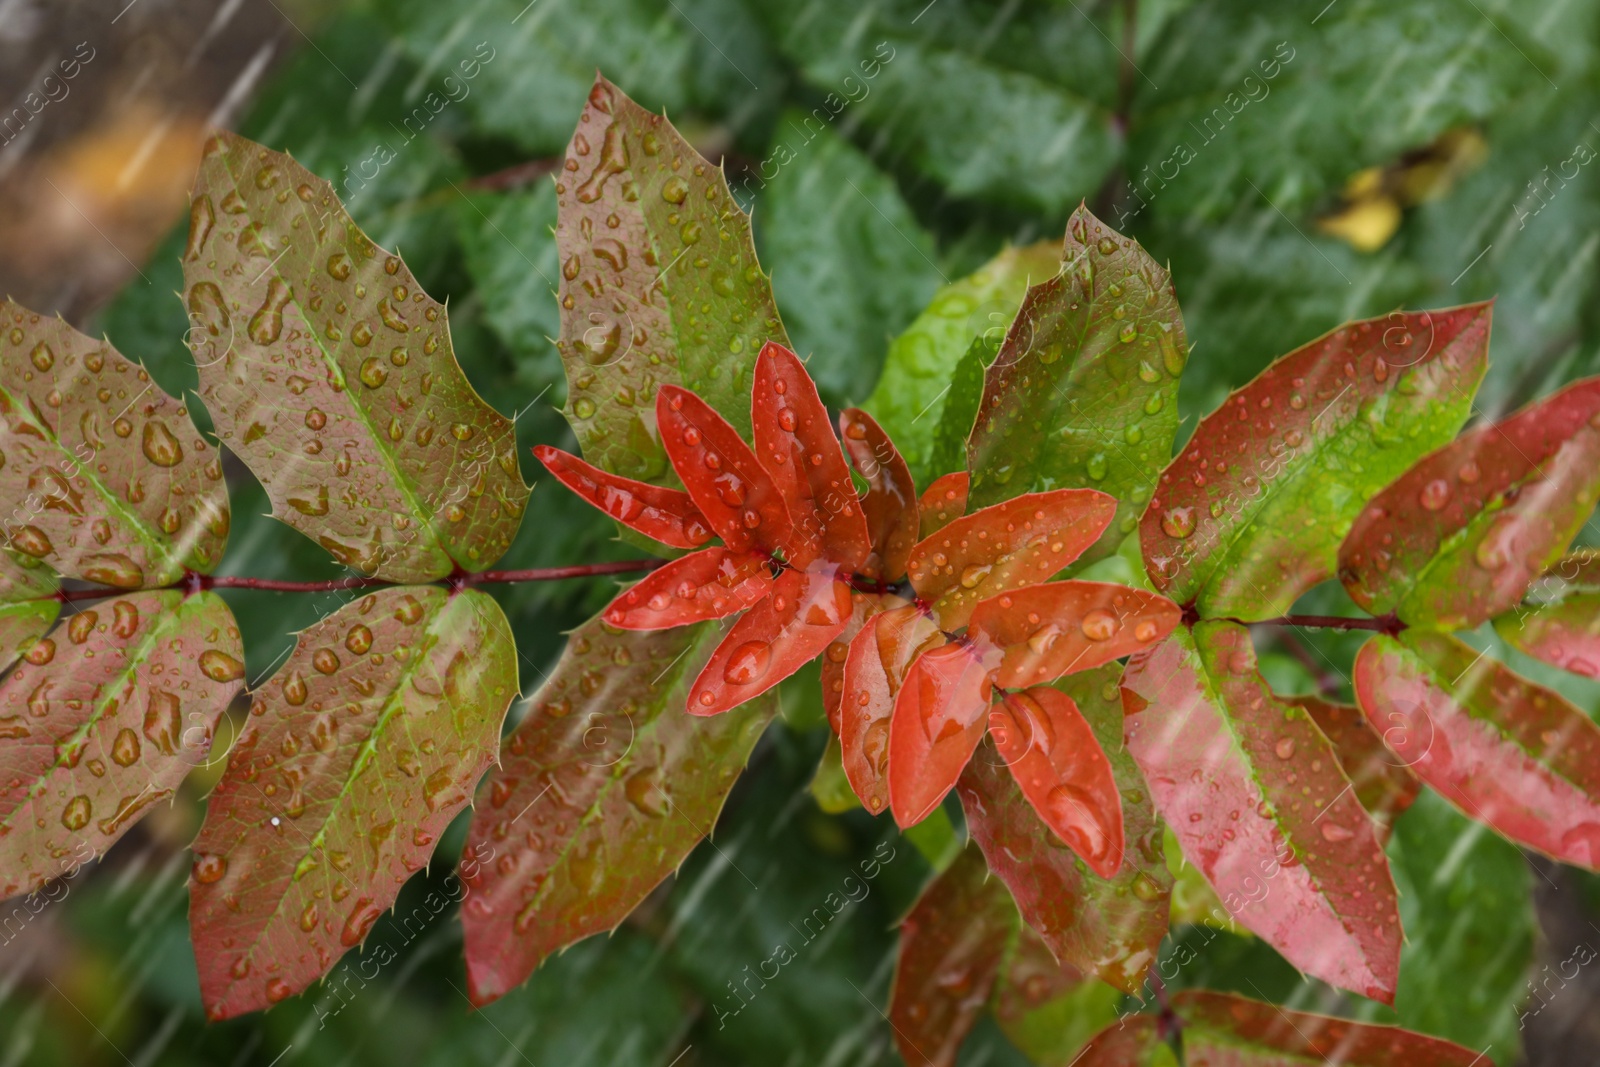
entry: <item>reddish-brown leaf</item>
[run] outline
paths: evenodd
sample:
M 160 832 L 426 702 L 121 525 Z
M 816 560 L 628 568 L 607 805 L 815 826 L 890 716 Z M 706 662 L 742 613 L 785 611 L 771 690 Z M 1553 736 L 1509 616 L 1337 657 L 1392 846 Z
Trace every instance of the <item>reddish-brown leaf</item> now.
M 990 878 L 980 850 L 970 843 L 949 867 L 930 883 L 903 922 L 888 1015 L 901 1056 L 909 1067 L 954 1067 L 963 1041 L 984 1010 L 1018 922 L 1017 912 L 1002 882 Z
M 616 627 L 633 630 L 655 630 L 726 617 L 759 602 L 773 590 L 772 565 L 768 557 L 756 552 L 713 546 L 664 564 L 618 595 L 605 612 L 606 621 Z
M 1002 966 L 991 1000 L 993 1017 L 1008 1039 L 1037 1067 L 1075 1067 L 1088 1041 L 1116 1016 L 1122 992 L 1085 975 L 1074 965 L 1058 963 L 1041 936 L 1027 924 L 1019 924 L 1014 942 Z
M 1386 828 L 1413 803 L 1421 789 L 1421 782 L 1385 746 L 1358 707 L 1333 703 L 1314 696 L 1299 696 L 1285 701 L 1305 710 L 1332 744 L 1361 804 L 1380 826 Z
M 726 419 L 692 392 L 677 386 L 663 385 L 657 393 L 656 418 L 661 440 L 675 471 L 712 529 L 730 549 L 770 552 L 784 548 L 790 539 L 791 519 L 784 500 L 751 450 Z
M 1046 682 L 1067 674 L 1088 669 L 1152 646 L 1172 631 L 1181 619 L 1181 611 L 1168 599 L 1142 590 L 1109 583 L 1072 580 L 1037 585 L 1005 593 L 982 602 L 971 615 L 970 625 L 1004 651 L 996 684 L 1013 689 Z
M 909 579 L 921 599 L 932 604 L 943 628 L 953 631 L 966 625 L 978 601 L 1019 586 L 1043 582 L 1067 566 L 1094 543 L 1116 512 L 1116 500 L 1093 489 L 1066 489 L 1021 496 L 956 519 L 914 546 L 908 562 Z
M 904 576 L 909 555 L 920 534 L 919 502 L 908 466 L 886 433 L 870 415 L 858 408 L 850 408 L 841 413 L 839 421 L 844 445 L 857 471 L 867 480 L 870 489 L 861 501 L 873 550 L 859 571 L 866 576 L 894 582 Z
M 1113 878 L 1122 865 L 1124 833 L 1121 803 L 1111 768 L 1090 727 L 1070 697 L 1055 688 L 1040 686 L 1003 696 L 990 710 L 989 727 L 998 751 L 1026 797 L 1045 824 L 1102 878 Z
M 562 483 L 610 517 L 656 541 L 674 548 L 697 549 L 710 539 L 711 533 L 700 510 L 687 493 L 613 475 L 553 447 L 540 445 L 533 448 L 535 456 Z
M 82 606 L 46 636 L 38 637 L 0 685 L 0 898 L 31 891 L 102 854 L 157 803 L 169 802 L 188 773 L 207 759 L 216 721 L 243 684 L 244 665 L 239 632 L 228 606 L 214 593 L 142 591 Z
M 1526 654 L 1568 671 L 1591 678 L 1600 677 L 1600 592 L 1577 592 L 1558 601 L 1539 605 L 1520 605 L 1494 619 L 1495 631 L 1511 645 Z
M 1368 503 L 1340 549 L 1339 576 L 1353 600 L 1375 615 L 1394 612 L 1407 622 L 1467 630 L 1518 603 L 1529 584 L 1558 558 L 1593 511 L 1600 494 L 1600 377 L 1577 382 L 1498 423 L 1471 431 L 1423 459 Z
M 517 688 L 516 651 L 508 622 L 492 597 L 472 589 L 453 593 L 435 586 L 400 586 L 369 593 L 303 631 L 284 665 L 253 696 L 252 714 L 231 752 L 226 772 L 208 799 L 205 821 L 193 847 L 190 922 L 207 1016 L 219 1020 L 266 1007 L 304 989 L 365 936 L 411 875 L 430 859 L 433 843 L 470 800 L 477 781 L 495 760 L 501 723 Z
M 1357 698 L 1373 727 L 1403 764 L 1462 811 L 1517 842 L 1566 862 L 1600 870 L 1600 727 L 1560 695 L 1535 684 L 1448 635 L 1410 628 L 1396 638 L 1377 635 L 1358 652 L 1353 675 Z
M 1070 1067 L 1176 1067 L 1177 1060 L 1160 1036 L 1157 1017 L 1146 1014 L 1136 1014 L 1121 1017 L 1094 1036 Z
M 919 498 L 919 521 L 921 538 L 927 538 L 966 513 L 970 482 L 969 472 L 959 471 L 940 476 L 926 488 Z
M 534 697 L 528 716 L 505 742 L 500 766 L 481 787 L 461 866 L 469 891 L 462 908 L 469 993 L 476 1004 L 490 1003 L 524 981 L 547 956 L 582 938 L 613 929 L 678 865 L 715 825 L 720 808 L 761 732 L 777 711 L 773 695 L 708 721 L 684 715 L 688 687 L 723 634 L 715 623 L 654 633 L 614 632 L 595 619 L 575 630 L 559 663 Z
M 961 776 L 958 788 L 972 838 L 982 847 L 992 872 L 1006 882 L 1027 923 L 1042 936 L 1057 959 L 1126 992 L 1139 989 L 1168 929 L 1169 895 L 1173 881 L 1162 852 L 1163 831 L 1138 768 L 1123 746 L 1123 711 L 1117 683 L 1122 667 L 1110 664 L 1060 682 L 1092 727 L 1101 750 L 1107 754 L 1122 798 L 1124 863 L 1113 879 L 1098 878 L 1046 827 L 1022 793 L 992 743 L 983 743 Z
M 844 694 L 846 665 L 849 647 L 864 626 L 883 609 L 885 598 L 852 590 L 851 599 L 851 614 L 845 625 L 824 650 L 820 666 L 820 681 L 825 714 L 830 727 L 837 739 L 841 730 L 840 709 Z M 904 602 L 894 597 L 893 606 L 901 606 Z
M 843 766 L 850 784 L 866 808 L 876 816 L 889 804 L 888 771 L 891 725 L 897 695 L 914 659 L 922 652 L 945 643 L 945 637 L 925 611 L 917 606 L 903 606 L 880 613 L 863 626 L 851 643 L 845 662 L 840 724 Z
M 1248 630 L 1235 622 L 1215 621 L 1176 631 L 1166 642 L 1133 658 L 1124 677 L 1127 743 L 1153 793 L 1156 806 L 1176 834 L 1186 859 L 1206 877 L 1236 920 L 1258 934 L 1305 974 L 1391 1004 L 1397 979 L 1401 938 L 1396 891 L 1372 821 L 1356 799 L 1328 741 L 1304 711 L 1275 697 L 1259 676 Z
M 833 566 L 817 563 L 807 570 L 788 569 L 773 581 L 771 595 L 759 601 L 734 624 L 692 685 L 688 711 L 697 717 L 721 714 L 748 701 L 771 688 L 823 652 L 849 621 L 852 613 L 851 591 Z
M 0 547 L 0 673 L 34 645 L 36 639 L 46 634 L 58 617 L 62 604 L 56 595 L 59 584 L 57 576 L 49 567 L 40 562 Z
M 1173 1006 L 1183 1023 L 1183 1045 L 1187 1067 L 1287 1067 L 1291 1064 L 1337 1064 L 1341 1067 L 1468 1067 L 1484 1063 L 1487 1057 L 1444 1040 L 1382 1025 L 1367 1024 L 1292 1010 L 1231 994 L 1197 990 L 1182 990 L 1173 999 Z
M 1182 452 L 1163 473 L 1139 527 L 1142 550 L 1155 588 L 1181 604 L 1196 603 L 1201 617 L 1265 618 L 1285 613 L 1300 594 L 1332 574 L 1340 542 L 1366 502 L 1422 455 L 1452 438 L 1469 413 L 1472 394 L 1486 367 L 1490 307 L 1477 304 L 1442 311 L 1407 313 L 1345 325 L 1277 360 L 1200 423 Z
M 905 829 L 921 821 L 938 805 L 954 785 L 982 737 L 992 688 L 988 677 L 999 661 L 999 651 L 980 639 L 953 642 L 924 651 L 913 663 L 896 695 L 890 733 L 889 782 L 890 804 L 897 824 Z
M 787 504 L 792 524 L 791 562 L 804 567 L 820 556 L 848 573 L 857 572 L 871 551 L 868 529 L 840 444 L 813 381 L 796 355 L 782 345 L 769 341 L 763 348 L 756 363 L 752 393 L 751 414 L 757 457 Z

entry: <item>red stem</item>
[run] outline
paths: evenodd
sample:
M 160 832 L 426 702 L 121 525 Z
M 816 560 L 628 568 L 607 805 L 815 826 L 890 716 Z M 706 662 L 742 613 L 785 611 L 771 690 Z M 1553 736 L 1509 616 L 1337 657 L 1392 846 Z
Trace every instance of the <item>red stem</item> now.
M 1258 620 L 1250 625 L 1273 625 L 1340 630 L 1344 631 L 1357 630 L 1373 631 L 1393 635 L 1405 629 L 1405 624 L 1392 614 L 1375 617 L 1351 617 L 1307 614 L 1303 615 L 1288 614 L 1274 619 Z

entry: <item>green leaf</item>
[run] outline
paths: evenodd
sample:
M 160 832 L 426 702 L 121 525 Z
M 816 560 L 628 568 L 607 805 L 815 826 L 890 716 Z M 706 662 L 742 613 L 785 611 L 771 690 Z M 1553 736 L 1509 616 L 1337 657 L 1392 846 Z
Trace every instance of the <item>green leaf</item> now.
M 1109 554 L 1134 527 L 1159 472 L 1170 459 L 1178 421 L 1176 396 L 1189 349 L 1170 276 L 1133 241 L 1116 234 L 1080 205 L 1068 224 L 1059 274 L 1030 288 L 997 356 L 986 372 L 983 398 L 968 446 L 968 464 L 972 474 L 971 507 L 982 507 L 1022 493 L 1068 487 L 1092 487 L 1118 497 L 1118 517 L 1084 562 Z
M 207 1016 L 214 1020 L 268 1007 L 304 989 L 363 939 L 412 873 L 428 862 L 434 842 L 469 800 L 480 777 L 494 761 L 501 723 L 517 688 L 516 651 L 505 616 L 492 598 L 471 588 L 454 593 L 435 586 L 398 586 L 361 596 L 301 633 L 291 656 L 254 694 L 252 713 L 230 754 L 227 770 L 208 800 L 205 821 L 193 847 L 190 920 Z
M 1019 924 L 1015 939 L 1002 966 L 991 1000 L 992 1011 L 1003 1033 L 1038 1067 L 1070 1067 L 1095 1033 L 1116 1018 L 1122 993 L 1101 981 L 1083 978 L 1076 968 L 1058 963 L 1041 937 L 1026 924 Z
M 967 442 L 972 432 L 983 394 L 985 371 L 995 358 L 1000 348 L 999 338 L 981 335 L 974 338 L 966 353 L 956 365 L 935 431 L 932 460 L 929 466 L 930 474 L 937 476 L 967 470 Z
M 893 181 L 819 118 L 792 109 L 781 118 L 777 134 L 798 143 L 797 156 L 762 189 L 759 243 L 766 261 L 783 265 L 773 273 L 773 286 L 793 343 L 826 402 L 838 406 L 864 398 L 878 379 L 886 343 L 912 320 L 936 290 L 943 276 L 936 262 L 935 244 L 905 203 Z
M 821 810 L 829 814 L 839 814 L 860 808 L 861 804 L 850 785 L 842 764 L 842 749 L 838 737 L 830 735 L 828 742 L 810 785 L 809 790 Z
M 631 478 L 660 483 L 674 478 L 654 426 L 653 403 L 659 385 L 675 383 L 698 393 L 746 437 L 750 434 L 750 385 L 755 360 L 765 341 L 788 344 L 767 280 L 755 257 L 748 218 L 729 191 L 721 170 L 701 157 L 661 115 L 650 114 L 602 77 L 595 82 L 566 154 L 567 168 L 559 173 L 557 243 L 562 264 L 560 349 L 570 387 L 565 411 L 589 463 Z
M 1178 1061 L 1170 1046 L 1163 1041 L 1158 1030 L 1158 1017 L 1148 1014 L 1123 1015 L 1092 1038 L 1072 1067 L 1177 1067 Z
M 0 684 L 0 779 L 7 783 L 0 797 L 0 897 L 31 891 L 101 855 L 158 802 L 170 801 L 186 776 L 207 759 L 216 722 L 243 684 L 244 665 L 238 630 L 226 604 L 214 594 L 163 590 L 136 592 L 81 608 L 48 636 L 38 639 Z
M 488 803 L 477 806 L 463 860 L 471 897 L 463 909 L 469 990 L 475 1004 L 488 1004 L 525 980 L 545 958 L 579 939 L 615 927 L 657 886 L 713 827 L 723 803 L 761 732 L 778 711 L 774 692 L 724 715 L 702 720 L 685 714 L 687 690 L 723 636 L 723 628 L 706 623 L 655 632 L 610 630 L 596 618 L 574 632 L 561 659 L 534 696 L 528 716 L 507 740 L 500 765 L 485 786 Z
M 445 307 L 427 297 L 399 257 L 383 252 L 355 226 L 328 184 L 289 158 L 224 131 L 207 142 L 191 210 L 191 234 L 184 260 L 191 345 L 200 369 L 201 390 L 223 441 L 249 465 L 268 492 L 276 516 L 314 539 L 346 565 L 395 582 L 441 578 L 456 568 L 482 571 L 502 555 L 516 531 L 528 493 L 519 473 L 513 425 L 476 395 L 454 361 Z
M 9 548 L 46 564 L 61 575 L 128 589 L 163 586 L 178 580 L 188 568 L 207 574 L 221 558 L 229 528 L 229 510 L 220 454 L 197 433 L 182 402 L 162 392 L 145 371 L 109 346 L 75 331 L 59 318 L 46 318 L 9 301 L 0 301 L 0 499 L 15 502 L 2 527 Z
M 952 375 L 976 337 L 999 340 L 1011 324 L 1031 280 L 1051 277 L 1059 270 L 1059 249 L 1049 241 L 1023 247 L 1007 247 L 977 271 L 940 289 L 929 305 L 889 347 L 880 381 L 863 406 L 883 426 L 906 460 L 918 485 L 925 488 L 940 472 L 934 468 L 933 454 L 942 412 L 950 392 Z
M 1584 677 L 1600 677 L 1600 592 L 1600 551 L 1580 550 L 1558 560 L 1531 587 L 1521 603 L 1492 620 L 1496 633 L 1518 651 Z
M 56 596 L 59 581 L 47 566 L 7 549 L 0 549 L 0 671 L 7 669 L 15 659 L 33 646 L 35 640 L 49 630 L 59 614 L 61 603 Z
M 1179 604 L 1195 603 L 1201 616 L 1256 620 L 1283 614 L 1301 594 L 1333 573 L 1338 547 L 1366 501 L 1425 454 L 1453 437 L 1471 409 L 1472 396 L 1486 366 L 1490 307 L 1480 304 L 1433 312 L 1412 312 L 1348 324 L 1280 358 L 1201 422 L 1179 456 L 1168 467 L 1140 523 L 1141 546 L 1155 588 Z

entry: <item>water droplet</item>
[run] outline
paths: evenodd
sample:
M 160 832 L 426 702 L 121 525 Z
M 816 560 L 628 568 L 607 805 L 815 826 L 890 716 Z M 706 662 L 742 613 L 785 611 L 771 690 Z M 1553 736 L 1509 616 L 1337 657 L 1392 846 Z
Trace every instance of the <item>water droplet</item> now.
M 1428 482 L 1421 491 L 1418 501 L 1425 510 L 1436 512 L 1444 508 L 1449 501 L 1451 490 L 1448 482 L 1443 479 L 1435 479 Z
M 381 910 L 373 904 L 369 898 L 361 897 L 357 901 L 348 915 L 340 934 L 340 943 L 347 947 L 353 947 L 363 940 L 381 914 Z
M 960 583 L 963 588 L 972 589 L 981 583 L 993 569 L 992 565 L 982 564 L 977 564 L 966 567 L 963 571 L 960 578 Z
M 196 854 L 192 870 L 195 880 L 201 884 L 212 884 L 220 880 L 226 873 L 228 864 L 224 857 L 213 854 Z
M 1114 613 L 1104 608 L 1096 608 L 1085 614 L 1080 624 L 1081 631 L 1088 640 L 1098 642 L 1108 640 L 1120 629 L 1120 622 Z
M 360 655 L 365 654 L 371 647 L 374 638 L 369 628 L 361 624 L 356 624 L 350 628 L 346 636 L 345 645 L 351 652 Z
M 770 666 L 771 654 L 771 645 L 763 641 L 751 641 L 736 648 L 724 667 L 723 677 L 731 685 L 747 685 L 753 683 L 763 676 Z
M 670 809 L 670 801 L 658 782 L 658 771 L 652 767 L 645 767 L 628 777 L 624 784 L 625 795 L 632 806 L 643 814 L 655 818 L 664 817 Z
M 1146 619 L 1141 621 L 1135 626 L 1134 633 L 1136 639 L 1142 642 L 1149 642 L 1155 638 L 1159 632 L 1159 626 L 1154 620 Z
M 1339 843 L 1347 841 L 1355 837 L 1352 830 L 1331 821 L 1321 821 L 1320 826 L 1321 836 L 1330 843 Z
M 1274 751 L 1277 757 L 1281 760 L 1288 760 L 1293 757 L 1296 749 L 1296 745 L 1293 738 L 1285 737 L 1278 740 L 1274 746 Z
M 688 191 L 688 182 L 678 175 L 673 175 L 662 185 L 661 192 L 662 199 L 671 204 L 681 204 L 685 201 Z
M 330 649 L 326 648 L 319 648 L 314 653 L 312 659 L 312 665 L 319 672 L 326 675 L 330 675 L 336 672 L 340 666 L 339 656 Z
M 375 389 L 383 385 L 388 375 L 388 369 L 379 357 L 373 356 L 364 360 L 359 369 L 358 376 L 363 385 L 368 388 Z
M 86 795 L 80 794 L 73 797 L 64 807 L 61 818 L 62 823 L 69 831 L 78 831 L 88 824 L 92 813 L 91 802 Z
M 273 978 L 266 983 L 265 990 L 266 996 L 269 1002 L 275 1004 L 280 1002 L 293 995 L 293 989 L 288 982 L 281 978 Z
M 120 730 L 116 737 L 112 747 L 112 758 L 119 766 L 127 767 L 138 761 L 141 751 L 141 746 L 137 736 L 133 730 L 125 727 Z
M 1132 343 L 1138 337 L 1138 330 L 1136 325 L 1131 322 L 1126 322 L 1121 328 L 1118 335 L 1121 342 L 1125 344 Z
M 349 256 L 342 252 L 336 252 L 330 256 L 327 262 L 327 273 L 337 281 L 343 281 L 349 278 L 351 271 L 351 262 Z
M 201 653 L 198 663 L 202 672 L 213 681 L 226 682 L 242 678 L 244 674 L 244 665 L 237 659 L 228 654 L 216 649 L 209 649 Z
M 1195 523 L 1193 511 L 1190 507 L 1177 507 L 1167 510 L 1161 520 L 1162 529 L 1168 536 L 1178 539 L 1186 539 L 1194 533 Z

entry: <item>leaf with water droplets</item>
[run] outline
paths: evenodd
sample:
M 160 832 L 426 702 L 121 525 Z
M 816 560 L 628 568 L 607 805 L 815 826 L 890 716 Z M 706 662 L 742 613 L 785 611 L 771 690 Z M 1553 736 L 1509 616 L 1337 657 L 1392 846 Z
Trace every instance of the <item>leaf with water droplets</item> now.
M 1373 823 L 1356 798 L 1329 742 L 1304 710 L 1273 695 L 1259 674 L 1247 627 L 1220 620 L 1175 631 L 1167 641 L 1132 658 L 1123 679 L 1127 745 L 1152 790 L 1157 808 L 1176 834 L 1186 860 L 1206 876 L 1235 920 L 1266 940 L 1303 973 L 1392 1005 L 1402 937 L 1394 884 Z
M 955 784 L 983 736 L 986 712 L 993 694 L 990 677 L 999 660 L 999 651 L 980 637 L 974 640 L 964 639 L 927 648 L 915 659 L 896 695 L 890 724 L 889 753 L 889 798 L 896 823 L 903 828 L 914 826 L 935 809 Z
M 0 862 L 0 897 L 29 892 L 101 855 L 157 803 L 168 802 L 189 772 L 207 761 L 217 720 L 243 684 L 243 654 L 239 633 L 229 608 L 216 594 L 165 590 L 136 592 L 83 604 L 46 636 L 38 638 L 0 684 Z
M 991 741 L 982 745 L 962 775 L 957 786 L 972 838 L 982 847 L 992 872 L 1007 883 L 1026 922 L 1039 933 L 1057 959 L 1128 993 L 1139 989 L 1168 929 L 1169 896 L 1173 882 L 1162 855 L 1162 826 L 1151 805 L 1147 787 L 1122 741 L 1121 666 L 1109 664 L 1065 679 L 1055 686 L 1074 700 L 1110 765 L 1122 803 L 1124 864 L 1110 880 L 1095 875 L 1040 819 Z
M 657 425 L 668 457 L 691 497 L 712 528 L 731 550 L 781 551 L 791 544 L 792 524 L 787 501 L 733 425 L 701 397 L 685 389 L 670 385 L 661 387 L 655 403 Z
M 966 471 L 959 471 L 938 477 L 924 490 L 919 499 L 919 517 L 921 537 L 925 539 L 966 513 L 969 495 L 970 477 Z
M 1470 818 L 1484 822 L 1510 840 L 1577 866 L 1600 870 L 1600 729 L 1586 714 L 1558 694 L 1532 682 L 1447 634 L 1410 628 L 1396 637 L 1376 635 L 1357 654 L 1353 675 L 1357 698 L 1369 721 L 1398 760 Z
M 940 474 L 967 470 L 967 447 L 982 399 L 986 370 L 998 354 L 1004 331 L 991 331 L 975 338 L 952 372 L 949 388 L 937 426 L 930 464 L 931 470 Z
M 1154 588 L 1181 604 L 1195 603 L 1202 617 L 1268 618 L 1286 612 L 1301 593 L 1333 574 L 1339 545 L 1365 503 L 1424 454 L 1451 439 L 1465 420 L 1486 367 L 1491 305 L 1474 304 L 1446 310 L 1403 313 L 1347 324 L 1276 361 L 1201 422 L 1179 456 L 1165 469 L 1140 525 L 1141 546 Z
M 207 142 L 193 196 L 190 239 L 183 261 L 193 349 L 203 396 L 221 437 L 262 482 L 278 518 L 320 543 L 344 565 L 393 581 L 428 581 L 460 569 L 482 571 L 503 555 L 519 525 L 529 492 L 519 474 L 513 425 L 477 396 L 454 359 L 445 306 L 428 297 L 400 258 L 379 248 L 354 224 L 329 184 L 289 157 L 221 131 Z
M 701 157 L 664 117 L 644 110 L 604 77 L 597 77 L 555 180 L 558 199 L 557 241 L 562 268 L 558 289 L 561 316 L 560 351 L 568 379 L 567 415 L 586 457 L 602 469 L 657 484 L 671 477 L 661 439 L 648 414 L 662 384 L 682 385 L 700 395 L 742 434 L 749 434 L 751 372 L 765 342 L 788 343 L 768 282 L 755 257 L 749 220 L 729 190 L 720 168 Z
M 1145 649 L 1172 632 L 1181 620 L 1181 612 L 1173 602 L 1147 591 L 1109 583 L 1069 580 L 1026 587 L 985 600 L 973 611 L 969 625 L 1004 651 L 996 683 L 1006 687 L 1023 687 L 1047 682 L 1071 673 L 1086 670 Z
M 904 576 L 909 555 L 920 534 L 919 503 L 914 482 L 905 460 L 891 439 L 870 415 L 858 408 L 849 408 L 839 418 L 844 446 L 855 468 L 868 483 L 868 491 L 860 501 L 867 523 L 871 552 L 859 570 L 864 576 L 894 582 Z
M 1068 1067 L 1177 1067 L 1178 1061 L 1171 1049 L 1161 1038 L 1156 1016 L 1148 1014 L 1124 1015 L 1108 1025 L 1089 1041 L 1079 1056 L 1071 1061 Z
M 967 447 L 974 505 L 985 506 L 1021 493 L 1067 486 L 1093 486 L 1116 498 L 1118 522 L 1108 530 L 1085 561 L 1108 555 L 1131 530 L 1170 454 L 1178 423 L 1177 387 L 1189 350 L 1170 275 L 1134 241 L 1114 232 L 1080 204 L 1068 223 L 1060 272 L 1032 287 L 986 374 L 983 395 Z
M 1290 1063 L 1337 1063 L 1346 1067 L 1471 1067 L 1484 1061 L 1485 1056 L 1444 1040 L 1388 1026 L 1361 1023 L 1289 1009 L 1231 994 L 1190 989 L 1176 993 L 1172 1005 L 1182 1023 L 1186 1062 L 1199 1067 L 1227 1065 L 1234 1067 L 1274 1067 Z
M 943 628 L 952 631 L 965 626 L 980 600 L 1019 586 L 1044 582 L 1079 557 L 1100 535 L 1115 514 L 1116 501 L 1101 492 L 1085 489 L 1065 489 L 1017 497 L 958 518 L 916 544 L 908 560 L 908 576 L 920 599 L 930 603 Z
M 668 562 L 618 595 L 604 613 L 608 623 L 618 628 L 634 630 L 655 630 L 726 617 L 760 602 L 772 590 L 771 563 L 765 556 L 714 546 Z
M 1420 460 L 1366 505 L 1339 550 L 1339 577 L 1355 602 L 1376 616 L 1394 611 L 1406 623 L 1467 630 L 1518 603 L 1532 581 L 1558 560 L 1600 500 L 1600 377 L 1579 381 L 1493 425 L 1476 428 Z
M 0 672 L 4 670 L 49 630 L 59 614 L 61 603 L 56 596 L 58 582 L 55 574 L 42 563 L 0 547 Z
M 1363 807 L 1384 832 L 1383 838 L 1394 821 L 1410 807 L 1420 792 L 1421 782 L 1384 745 L 1381 738 L 1364 717 L 1359 707 L 1334 703 L 1315 696 L 1298 696 L 1284 700 L 1306 711 L 1333 746 L 1339 762 Z
M 1523 653 L 1585 677 L 1600 678 L 1600 551 L 1584 550 L 1566 556 L 1552 565 L 1530 590 L 1531 596 L 1493 620 L 1498 635 Z
M 534 447 L 534 454 L 549 471 L 567 487 L 610 517 L 653 540 L 672 548 L 693 549 L 702 547 L 711 537 L 711 530 L 693 499 L 683 491 L 653 485 L 611 474 L 550 446 L 542 445 Z
M 983 1013 L 1018 924 L 1017 911 L 1001 881 L 989 879 L 982 852 L 970 843 L 954 862 L 927 886 L 901 925 L 900 940 L 888 1015 L 901 1056 L 910 1067 L 954 1067 L 963 1041 Z
M 470 995 L 480 1005 L 496 999 L 526 979 L 545 957 L 586 936 L 614 928 L 671 872 L 715 825 L 721 806 L 761 732 L 778 710 L 774 694 L 759 698 L 729 714 L 706 720 L 684 715 L 690 686 L 724 633 L 713 624 L 647 633 L 609 631 L 595 619 L 576 630 L 558 664 L 533 698 L 528 716 L 506 740 L 500 766 L 483 786 L 464 853 L 462 877 L 470 889 L 462 910 Z
M 940 289 L 928 306 L 890 346 L 878 384 L 863 405 L 893 437 L 920 485 L 940 473 L 933 468 L 936 439 L 955 370 L 977 336 L 998 339 L 1010 325 L 1030 283 L 1053 276 L 1059 268 L 1059 247 L 1053 242 L 1040 242 L 1030 246 L 1006 248 L 977 271 Z
M 495 759 L 502 720 L 517 689 L 516 651 L 508 622 L 493 598 L 473 589 L 453 593 L 436 586 L 398 586 L 364 595 L 301 632 L 294 650 L 274 675 L 253 692 L 252 708 L 207 805 L 205 822 L 193 846 L 190 923 L 207 1017 L 216 1020 L 264 1008 L 306 988 L 363 938 L 413 873 L 429 861 L 435 841 L 470 800 L 478 780 Z
M 157 587 L 177 581 L 188 568 L 207 574 L 219 562 L 227 539 L 230 513 L 219 451 L 200 437 L 181 401 L 165 394 L 143 370 L 108 345 L 73 330 L 62 319 L 43 317 L 9 301 L 0 301 L 0 498 L 16 503 L 0 527 L 7 548 L 46 564 L 59 574 L 125 589 Z
M 991 998 L 991 1009 L 996 1022 L 1011 1042 L 1037 1067 L 1081 1067 L 1080 1054 L 1095 1032 L 1116 1018 L 1122 992 L 1103 982 L 1087 977 L 1074 965 L 1058 963 L 1041 936 L 1026 924 L 1018 924 L 1015 939 L 1008 951 Z M 1119 1061 L 1119 1067 L 1126 1067 L 1126 1061 Z
M 842 748 L 842 761 L 847 777 L 863 805 L 874 815 L 881 813 L 889 803 L 888 778 L 891 726 L 896 697 L 914 660 L 924 651 L 942 645 L 947 641 L 927 612 L 913 604 L 891 608 L 866 621 L 850 643 L 844 665 L 838 730 Z

